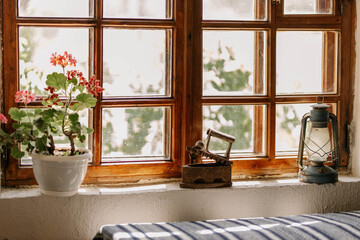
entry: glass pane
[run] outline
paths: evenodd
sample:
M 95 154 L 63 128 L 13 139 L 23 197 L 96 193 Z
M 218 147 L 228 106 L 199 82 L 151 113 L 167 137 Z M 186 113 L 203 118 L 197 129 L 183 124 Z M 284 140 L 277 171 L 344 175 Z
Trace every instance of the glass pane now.
M 284 14 L 333 14 L 333 1 L 335 0 L 284 0 Z
M 71 0 L 53 1 L 45 0 L 18 0 L 18 4 L 19 14 L 20 17 L 80 17 L 91 17 L 93 16 L 92 5 L 91 8 L 89 3 L 93 1 L 85 0 L 75 0 L 77 1 Z
M 173 1 L 167 0 L 104 0 L 104 4 L 103 9 L 105 18 L 143 18 L 158 19 L 171 18 L 171 8 L 170 3 Z
M 85 28 L 63 28 L 41 27 L 19 27 L 19 69 L 20 89 L 29 90 L 33 91 L 38 95 L 44 95 L 44 89 L 46 86 L 46 76 L 54 71 L 59 72 L 63 72 L 62 67 L 55 67 L 51 65 L 50 60 L 51 54 L 55 52 L 62 54 L 66 51 L 74 56 L 77 61 L 77 67 L 67 67 L 66 70 L 76 69 L 82 71 L 88 77 L 89 61 L 89 29 Z
M 256 154 L 258 155 L 264 153 L 264 134 L 265 126 L 264 122 L 265 118 L 265 106 L 241 105 L 212 105 L 203 107 L 203 138 L 205 142 L 207 136 L 205 131 L 209 128 L 234 136 L 236 139 L 232 146 L 231 153 L 232 156 L 242 154 Z M 215 138 L 211 138 L 209 150 L 214 153 L 220 153 L 224 154 L 227 148 L 228 143 L 222 140 Z
M 267 20 L 267 0 L 203 0 L 203 19 L 210 20 L 210 19 L 217 20 Z
M 167 130 L 169 127 L 170 120 L 169 115 L 170 108 L 166 107 L 141 107 L 137 108 L 104 108 L 102 114 L 103 119 L 102 142 L 102 162 L 114 162 L 129 161 L 129 159 L 136 161 L 135 158 L 145 160 L 167 158 L 169 157 L 168 150 L 169 143 L 168 141 L 169 137 Z
M 164 95 L 169 93 L 165 90 L 170 87 L 166 82 L 168 73 L 167 68 L 170 57 L 168 55 L 170 51 L 166 51 L 166 36 L 169 32 L 165 30 L 134 30 L 104 29 L 104 34 L 103 75 L 104 96 L 135 96 Z
M 301 128 L 301 120 L 305 113 L 311 112 L 311 106 L 315 103 L 310 103 L 308 104 L 278 104 L 276 107 L 276 150 L 279 155 L 282 152 L 297 154 L 299 145 L 300 132 Z M 331 112 L 336 112 L 336 104 L 331 104 L 325 103 L 331 106 L 328 110 Z
M 266 49 L 266 32 L 258 31 L 204 31 L 203 36 L 203 95 L 211 96 L 226 95 L 249 95 L 258 94 L 263 95 L 265 91 L 265 83 Z
M 54 139 L 56 148 L 69 148 L 70 146 L 68 138 L 64 136 L 60 137 L 61 136 L 54 136 Z M 89 127 L 93 127 L 89 125 L 89 110 L 85 110 L 78 112 L 79 116 L 79 120 L 83 127 L 84 126 Z M 85 142 L 81 143 L 77 138 L 74 140 L 76 148 L 81 148 L 92 149 L 92 146 L 90 145 L 91 141 L 89 138 L 92 137 L 92 134 L 88 134 L 86 139 Z M 32 159 L 28 156 L 27 152 L 25 152 L 25 156 L 21 159 L 21 163 L 19 163 L 23 166 L 31 166 L 32 164 Z M 26 149 L 27 145 L 22 145 L 21 147 L 22 149 Z M 33 109 L 28 109 L 28 111 L 33 111 Z
M 326 93 L 335 93 L 337 84 L 337 61 L 338 35 L 336 32 L 310 31 L 286 31 L 277 33 L 277 73 L 276 90 L 277 94 L 303 94 Z

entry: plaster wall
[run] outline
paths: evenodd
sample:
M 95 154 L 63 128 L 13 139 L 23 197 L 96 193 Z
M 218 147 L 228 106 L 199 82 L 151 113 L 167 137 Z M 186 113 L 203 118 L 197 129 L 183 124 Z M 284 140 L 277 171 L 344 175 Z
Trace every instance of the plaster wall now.
M 121 189 L 98 189 L 90 190 L 82 189 L 84 192 L 72 197 L 64 198 L 48 197 L 40 195 L 37 188 L 28 190 L 9 190 L 2 192 L 0 199 L 0 239 L 91 239 L 102 224 L 118 223 L 199 220 L 211 219 L 270 216 L 283 216 L 296 214 L 347 211 L 360 209 L 360 179 L 353 179 L 348 177 L 335 184 L 317 185 L 299 183 L 293 180 L 288 183 L 281 183 L 274 181 L 235 183 L 233 188 L 196 190 L 190 189 L 180 189 L 177 184 L 156 185 L 154 189 L 139 190 L 135 188 Z
M 356 20 L 357 26 L 355 36 L 357 42 L 355 46 L 356 54 L 355 76 L 354 93 L 355 94 L 354 99 L 354 115 L 353 113 L 354 119 L 352 125 L 352 156 L 351 160 L 352 168 L 352 172 L 354 176 L 360 176 L 360 17 L 357 17 L 357 22 Z M 360 4 L 356 4 L 357 9 L 357 13 L 360 13 Z

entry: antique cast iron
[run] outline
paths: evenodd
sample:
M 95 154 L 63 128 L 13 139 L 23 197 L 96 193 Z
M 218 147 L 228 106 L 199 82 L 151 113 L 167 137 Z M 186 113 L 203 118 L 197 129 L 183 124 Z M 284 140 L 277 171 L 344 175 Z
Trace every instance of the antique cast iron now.
M 231 148 L 232 144 L 236 139 L 232 136 L 211 129 L 207 129 L 207 138 L 205 144 L 201 141 L 196 142 L 195 146 L 191 147 L 187 146 L 186 149 L 189 153 L 191 164 L 182 167 L 182 182 L 180 183 L 180 187 L 185 188 L 209 188 L 228 187 L 232 186 L 231 177 L 231 166 L 232 162 L 229 161 Z M 228 147 L 224 156 L 223 156 L 209 152 L 208 148 L 209 146 L 211 137 L 215 137 L 228 142 Z M 200 156 L 203 156 L 215 160 L 215 163 L 195 163 Z

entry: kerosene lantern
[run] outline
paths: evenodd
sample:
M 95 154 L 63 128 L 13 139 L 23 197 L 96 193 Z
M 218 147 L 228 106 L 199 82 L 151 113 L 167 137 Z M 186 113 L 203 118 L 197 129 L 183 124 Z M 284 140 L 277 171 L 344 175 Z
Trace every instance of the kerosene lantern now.
M 301 134 L 299 144 L 298 160 L 299 172 L 299 179 L 304 182 L 321 184 L 337 182 L 338 178 L 337 168 L 339 167 L 340 158 L 339 154 L 338 137 L 338 125 L 336 116 L 327 110 L 330 106 L 323 103 L 323 97 L 321 102 L 318 101 L 319 97 L 317 99 L 317 104 L 311 105 L 312 110 L 304 115 L 301 121 Z M 307 160 L 308 164 L 304 165 L 303 162 L 304 147 L 307 154 Z

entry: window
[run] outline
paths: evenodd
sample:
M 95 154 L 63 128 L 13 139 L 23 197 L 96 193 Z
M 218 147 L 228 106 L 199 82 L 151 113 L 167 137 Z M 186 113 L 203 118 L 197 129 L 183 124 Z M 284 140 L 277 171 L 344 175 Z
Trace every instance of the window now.
M 96 130 L 86 144 L 93 152 L 93 159 L 88 168 L 86 183 L 104 183 L 133 181 L 150 178 L 168 178 L 181 176 L 181 166 L 189 162 L 185 147 L 204 137 L 207 127 L 225 132 L 236 137 L 232 150 L 233 176 L 258 176 L 294 173 L 298 171 L 296 162 L 300 122 L 302 116 L 320 94 L 339 118 L 341 157 L 341 166 L 346 167 L 348 162 L 347 137 L 346 129 L 351 119 L 352 99 L 350 95 L 352 78 L 351 48 L 353 31 L 351 9 L 353 2 L 346 0 L 308 0 L 304 1 L 284 0 L 204 0 L 200 1 L 184 0 L 91 0 L 50 2 L 43 0 L 3 1 L 4 87 L 5 112 L 17 104 L 12 99 L 18 89 L 30 88 L 41 95 L 44 87 L 43 79 L 50 70 L 48 58 L 53 51 L 62 52 L 66 50 L 77 56 L 79 68 L 87 75 L 94 74 L 100 79 L 105 90 L 98 98 L 98 104 L 93 110 L 82 114 L 82 121 Z M 35 182 L 31 167 L 31 160 L 25 158 L 20 161 L 10 159 L 6 172 L 6 185 L 30 184 Z M 210 147 L 211 151 L 222 153 L 226 147 L 223 143 L 214 141 Z M 34 103 L 34 107 L 39 107 L 41 103 Z

